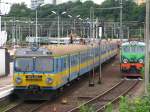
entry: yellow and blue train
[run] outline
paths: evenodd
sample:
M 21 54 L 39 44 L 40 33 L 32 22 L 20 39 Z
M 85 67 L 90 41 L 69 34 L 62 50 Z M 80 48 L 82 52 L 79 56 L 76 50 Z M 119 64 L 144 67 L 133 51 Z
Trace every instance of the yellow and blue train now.
M 115 42 L 109 41 L 102 41 L 101 48 L 98 44 L 93 46 L 87 45 L 55 45 L 43 46 L 38 48 L 34 47 L 22 48 L 18 48 L 16 51 L 14 59 L 14 74 L 13 78 L 14 86 L 14 93 L 18 95 L 21 98 L 34 100 L 35 99 L 46 100 L 60 88 L 84 74 L 88 72 L 101 63 L 99 62 L 103 63 L 113 57 L 117 55 L 117 45 Z

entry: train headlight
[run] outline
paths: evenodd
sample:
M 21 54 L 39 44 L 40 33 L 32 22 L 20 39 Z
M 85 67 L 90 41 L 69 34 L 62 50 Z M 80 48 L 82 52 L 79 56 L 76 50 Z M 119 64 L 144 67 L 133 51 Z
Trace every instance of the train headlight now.
M 123 59 L 123 63 L 128 63 L 128 60 L 127 59 Z
M 144 63 L 144 60 L 143 59 L 139 59 L 139 63 Z
M 23 81 L 22 80 L 21 77 L 17 77 L 16 79 L 16 83 L 19 84 Z
M 50 84 L 54 81 L 50 78 L 47 78 L 46 81 L 46 83 Z

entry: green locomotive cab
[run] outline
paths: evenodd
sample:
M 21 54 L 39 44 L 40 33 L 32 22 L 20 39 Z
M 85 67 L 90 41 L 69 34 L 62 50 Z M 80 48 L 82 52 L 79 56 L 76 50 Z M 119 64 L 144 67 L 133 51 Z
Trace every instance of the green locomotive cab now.
M 120 61 L 121 65 L 120 63 L 121 69 L 121 71 L 132 72 L 139 72 L 144 66 L 145 49 L 145 43 L 143 42 L 134 41 L 130 41 L 130 42 L 123 43 L 121 46 L 121 53 L 120 51 L 121 57 Z

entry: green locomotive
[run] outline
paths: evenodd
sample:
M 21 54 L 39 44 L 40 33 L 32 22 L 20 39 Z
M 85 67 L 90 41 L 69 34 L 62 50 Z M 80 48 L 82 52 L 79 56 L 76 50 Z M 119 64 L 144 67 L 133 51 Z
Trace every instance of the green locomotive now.
M 135 72 L 133 73 L 137 72 L 136 73 L 140 71 L 141 71 L 141 70 L 144 66 L 145 49 L 145 44 L 144 42 L 134 41 L 129 41 L 131 42 L 126 42 L 121 45 L 121 50 L 120 55 L 121 53 L 120 59 L 121 57 L 120 62 L 121 60 L 120 65 L 121 71 L 126 72 Z

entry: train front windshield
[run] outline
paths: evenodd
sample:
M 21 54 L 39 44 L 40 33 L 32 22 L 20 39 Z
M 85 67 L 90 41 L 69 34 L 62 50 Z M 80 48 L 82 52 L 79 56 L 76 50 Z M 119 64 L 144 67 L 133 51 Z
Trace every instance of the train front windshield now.
M 35 65 L 35 71 L 42 72 L 52 72 L 53 70 L 53 59 L 49 58 L 36 58 Z
M 53 70 L 53 59 L 49 58 L 42 57 L 40 58 L 16 58 L 15 63 L 15 71 L 18 72 L 34 72 L 32 71 L 39 72 L 52 72 Z
M 124 46 L 123 48 L 123 52 L 130 53 L 144 53 L 144 46 Z
M 16 58 L 15 63 L 15 71 L 20 72 L 29 72 L 33 71 L 33 59 L 31 58 Z

